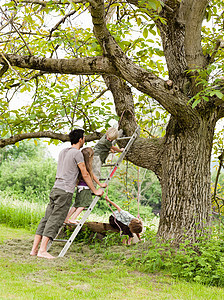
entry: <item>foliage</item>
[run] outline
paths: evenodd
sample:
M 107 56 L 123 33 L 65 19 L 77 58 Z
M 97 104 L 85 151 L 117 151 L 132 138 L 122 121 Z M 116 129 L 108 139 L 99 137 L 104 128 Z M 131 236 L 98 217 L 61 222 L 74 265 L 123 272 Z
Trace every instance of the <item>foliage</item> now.
M 45 157 L 49 156 L 49 154 L 45 145 L 39 141 L 35 140 L 35 142 L 34 142 L 30 140 L 20 141 L 17 145 L 9 145 L 1 149 L 0 150 L 0 160 L 1 164 L 6 161 L 14 161 L 18 159 L 23 160 L 28 159 L 26 160 L 30 160 L 39 157 Z
M 23 161 L 17 160 L 12 163 L 8 162 L 3 163 L 1 168 L 0 187 L 1 190 L 16 195 L 21 198 L 26 199 L 32 202 L 38 200 L 42 199 L 42 201 L 47 202 L 49 198 L 49 193 L 54 183 L 56 171 L 56 166 L 55 161 L 50 158 L 43 160 L 39 161 L 35 160 L 27 161 L 29 160 Z
M 31 2 L 24 5 L 23 1 L 6 1 L 1 10 L 2 16 L 2 33 L 0 40 L 2 46 L 0 95 L 3 100 L 0 104 L 0 124 L 2 129 L 2 137 L 28 132 L 49 130 L 63 132 L 75 126 L 82 126 L 87 133 L 106 128 L 115 120 L 119 120 L 114 111 L 114 107 L 107 93 L 108 87 L 114 93 L 116 88 L 122 95 L 122 87 L 112 87 L 112 84 L 104 84 L 99 74 L 116 75 L 130 91 L 121 99 L 115 99 L 117 115 L 121 116 L 122 112 L 134 111 L 134 101 L 137 114 L 137 120 L 144 130 L 144 145 L 153 146 L 154 151 L 148 151 L 149 164 L 144 163 L 135 156 L 132 160 L 153 170 L 161 177 L 164 195 L 169 196 L 165 202 L 175 202 L 178 197 L 171 197 L 172 193 L 165 193 L 170 189 L 183 200 L 190 197 L 183 190 L 184 185 L 175 184 L 180 181 L 173 180 L 170 185 L 166 184 L 170 172 L 164 172 L 164 155 L 157 156 L 160 149 L 165 154 L 168 150 L 177 151 L 181 139 L 187 142 L 187 134 L 190 139 L 193 129 L 195 134 L 191 141 L 196 143 L 196 131 L 205 131 L 199 137 L 211 143 L 214 128 L 199 125 L 211 121 L 210 125 L 214 127 L 216 122 L 223 114 L 221 107 L 223 98 L 222 84 L 218 81 L 223 73 L 223 48 L 222 34 L 223 0 L 212 0 L 206 8 L 207 1 L 196 6 L 199 1 L 188 1 L 195 9 L 189 8 L 186 1 L 173 1 L 165 3 L 157 0 L 139 1 L 133 4 L 129 2 L 105 3 L 105 10 L 100 8 L 103 2 L 80 3 L 68 1 Z M 182 173 L 185 174 L 186 166 L 193 156 L 184 157 L 188 148 L 183 147 L 183 165 L 179 160 L 178 155 L 170 156 L 169 164 L 175 178 Z M 204 172 L 203 177 L 196 174 L 200 168 L 188 168 L 191 174 L 187 178 L 196 178 L 195 184 L 191 186 L 192 203 L 195 203 L 195 189 L 199 183 L 210 189 L 201 178 L 209 177 L 208 168 L 202 168 Z M 16 95 L 28 92 L 31 96 L 29 101 L 18 109 L 13 109 L 11 101 Z M 67 68 L 57 60 L 59 57 L 68 58 L 72 66 L 83 57 L 82 63 L 90 62 L 87 68 Z M 136 198 L 136 181 L 132 180 L 133 189 L 127 186 L 125 193 L 127 199 L 126 203 L 129 210 L 131 199 Z M 170 219 L 182 218 L 181 214 L 172 214 L 164 203 L 164 210 L 168 213 L 163 215 L 161 226 Z M 95 69 L 91 68 L 95 63 L 108 60 L 116 71 L 109 72 L 101 66 Z M 42 62 L 49 58 L 54 58 L 54 63 L 44 64 L 30 64 L 29 60 L 35 61 L 35 53 Z M 86 15 L 84 27 L 76 23 L 78 16 Z M 126 117 L 125 131 L 132 131 L 133 124 Z M 155 139 L 146 140 L 147 136 L 162 137 L 157 144 L 152 145 Z M 95 24 L 94 31 L 88 23 L 89 11 Z M 171 116 L 167 133 L 163 126 L 167 124 L 168 112 L 164 110 L 170 111 Z M 23 57 L 24 65 L 20 68 L 14 67 L 19 61 L 18 57 Z M 206 197 L 207 204 L 202 208 L 209 214 L 209 197 Z M 196 147 L 192 154 L 202 157 L 202 152 Z M 155 188 L 156 201 L 159 205 L 159 189 Z M 201 20 L 205 17 L 202 30 L 203 36 L 201 49 Z M 185 104 L 190 97 L 189 102 L 193 101 L 192 109 Z M 132 102 L 132 91 L 135 87 L 137 91 Z M 214 21 L 212 29 L 208 27 L 210 20 Z M 175 136 L 174 144 L 169 142 L 171 136 Z M 172 80 L 170 85 L 164 79 L 168 77 Z M 203 156 L 200 166 L 205 163 L 209 164 L 209 159 L 203 162 Z M 204 227 L 202 219 L 199 215 L 200 226 Z M 10 60 L 15 59 L 10 65 L 4 55 Z M 199 199 L 198 203 L 202 207 L 204 202 Z M 152 98 L 161 105 L 154 105 Z M 190 222 L 186 221 L 189 227 L 194 226 Z M 140 91 L 148 95 L 139 95 Z M 99 15 L 100 22 L 95 21 Z M 149 198 L 146 192 L 143 197 Z M 185 211 L 190 214 L 193 210 Z M 142 189 L 146 183 L 142 182 Z M 162 234 L 169 234 L 163 230 Z M 209 153 L 210 146 L 206 147 Z M 74 79 L 74 74 L 79 76 Z M 136 144 L 140 145 L 139 139 Z M 191 30 L 193 35 L 191 40 Z
M 50 191 L 54 183 L 56 171 L 56 162 L 51 158 L 43 145 L 35 146 L 34 143 L 25 142 L 20 144 L 18 148 L 15 146 L 10 146 L 3 150 L 3 153 L 5 158 L 0 167 L 0 190 L 5 191 L 9 194 L 14 194 L 18 198 L 27 200 L 31 202 L 36 201 L 40 201 L 48 202 Z
M 219 236 L 216 234 L 209 238 L 209 236 L 205 236 L 197 243 L 192 246 L 188 245 L 188 241 L 180 245 L 180 248 L 176 254 L 172 263 L 173 265 L 172 270 L 173 276 L 183 278 L 187 280 L 191 280 L 202 283 L 208 285 L 213 285 L 220 286 L 224 287 L 224 260 L 223 256 L 224 252 L 223 248 L 224 244 L 223 239 L 223 233 Z
M 193 281 L 204 284 L 224 287 L 224 263 L 223 254 L 224 250 L 223 233 L 223 227 L 222 232 L 219 236 L 216 228 L 212 228 L 212 235 L 208 234 L 201 237 L 197 242 L 193 244 L 186 238 L 185 242 L 181 243 L 177 249 L 172 246 L 172 243 L 162 243 L 157 241 L 155 237 L 152 236 L 151 230 L 148 230 L 145 234 L 146 241 L 148 235 L 148 245 L 147 249 L 140 252 L 129 257 L 125 262 L 129 265 L 133 265 L 140 270 L 148 272 L 157 272 L 163 270 L 172 274 L 176 278 L 183 278 L 188 281 Z
M 86 132 L 92 132 L 98 129 L 107 128 L 113 120 L 118 119 L 114 111 L 114 106 L 103 81 L 99 75 L 80 75 L 76 77 L 65 74 L 48 74 L 44 72 L 22 70 L 11 66 L 4 75 L 0 84 L 0 94 L 3 99 L 0 104 L 0 111 L 1 115 L 0 124 L 3 129 L 0 136 L 4 137 L 8 134 L 12 135 L 32 131 L 42 131 L 49 130 L 63 132 L 76 126 L 82 126 Z M 58 52 L 65 58 L 73 58 L 102 55 L 102 51 L 90 27 L 89 16 L 86 12 L 88 5 L 70 3 L 70 5 L 63 3 L 57 4 L 50 2 L 40 8 L 38 4 L 28 3 L 24 6 L 19 0 L 16 4 L 11 1 L 6 1 L 3 5 L 5 19 L 14 18 L 16 23 L 13 28 L 18 26 L 22 34 L 18 35 L 18 30 L 12 31 L 9 38 L 7 33 L 11 29 L 6 26 L 0 39 L 4 45 L 4 51 L 8 53 L 16 53 L 22 55 L 37 54 L 44 57 L 58 58 Z M 110 3 L 107 13 L 113 12 L 117 9 L 117 20 L 112 19 L 108 23 L 108 27 L 118 44 L 129 57 L 133 57 L 133 60 L 147 70 L 151 70 L 158 75 L 168 76 L 161 59 L 164 55 L 155 25 L 150 17 L 159 18 L 162 22 L 166 22 L 158 15 L 163 5 L 163 1 L 151 0 L 144 3 L 144 8 L 138 8 L 134 10 L 126 3 Z M 138 117 L 139 121 L 143 118 L 142 125 L 150 130 L 151 125 L 147 126 L 147 121 L 158 123 L 158 109 L 153 108 L 157 113 L 155 120 L 144 118 L 139 109 Z M 19 108 L 13 109 L 12 103 L 15 96 L 25 97 L 29 96 Z M 149 103 L 151 98 L 149 96 L 146 102 L 136 96 L 137 108 L 142 109 L 138 106 L 140 102 L 148 110 Z M 138 37 L 130 35 L 131 28 L 138 33 Z M 151 16 L 147 16 L 147 9 L 151 9 Z M 166 113 L 161 110 L 160 115 L 165 117 Z M 82 22 L 83 14 L 86 21 L 84 25 Z M 65 19 L 62 23 L 60 18 Z

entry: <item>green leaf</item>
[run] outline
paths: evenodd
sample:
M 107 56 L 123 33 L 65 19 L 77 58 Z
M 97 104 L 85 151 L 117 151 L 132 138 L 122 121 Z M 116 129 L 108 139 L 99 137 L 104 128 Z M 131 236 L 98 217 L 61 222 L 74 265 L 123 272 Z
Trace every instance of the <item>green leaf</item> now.
M 166 130 L 163 130 L 161 134 L 161 138 L 162 137 L 166 134 Z
M 192 108 L 195 108 L 201 101 L 201 99 L 198 99 L 194 101 L 192 105 Z
M 156 118 L 159 119 L 160 118 L 160 114 L 159 111 L 156 111 Z
M 8 131 L 7 130 L 3 130 L 1 133 L 1 137 L 3 137 L 7 135 Z
M 149 5 L 149 6 L 155 10 L 157 10 L 158 6 L 158 2 L 155 0 L 150 0 Z
M 139 16 L 137 19 L 137 25 L 140 26 L 142 21 L 141 22 L 141 18 Z
M 143 31 L 143 37 L 146 38 L 148 37 L 148 29 L 145 27 Z
M 224 94 L 223 94 L 219 91 L 215 91 L 216 96 L 220 99 L 223 99 L 224 95 Z

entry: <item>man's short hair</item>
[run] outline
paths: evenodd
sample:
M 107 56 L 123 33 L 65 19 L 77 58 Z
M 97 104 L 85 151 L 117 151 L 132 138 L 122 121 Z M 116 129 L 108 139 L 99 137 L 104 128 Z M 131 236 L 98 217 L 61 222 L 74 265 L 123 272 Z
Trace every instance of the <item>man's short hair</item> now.
M 117 129 L 113 127 L 110 127 L 107 131 L 106 133 L 107 137 L 108 138 L 113 141 L 114 140 L 118 138 L 119 133 Z
M 141 233 L 143 229 L 143 225 L 142 221 L 136 218 L 134 219 L 132 219 L 129 225 L 129 227 L 132 233 Z
M 80 138 L 83 139 L 84 135 L 84 130 L 82 129 L 74 129 L 76 130 L 72 130 L 69 134 L 69 138 L 71 143 L 71 145 L 76 144 L 78 143 Z

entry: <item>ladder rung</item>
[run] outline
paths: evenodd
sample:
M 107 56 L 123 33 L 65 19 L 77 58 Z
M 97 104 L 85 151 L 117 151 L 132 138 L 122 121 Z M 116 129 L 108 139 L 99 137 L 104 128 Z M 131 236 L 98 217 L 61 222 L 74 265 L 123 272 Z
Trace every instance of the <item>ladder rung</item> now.
M 132 136 L 128 137 L 121 137 L 117 138 L 117 140 L 130 139 L 131 137 Z
M 68 240 L 64 239 L 55 239 L 52 241 L 57 242 L 68 242 Z

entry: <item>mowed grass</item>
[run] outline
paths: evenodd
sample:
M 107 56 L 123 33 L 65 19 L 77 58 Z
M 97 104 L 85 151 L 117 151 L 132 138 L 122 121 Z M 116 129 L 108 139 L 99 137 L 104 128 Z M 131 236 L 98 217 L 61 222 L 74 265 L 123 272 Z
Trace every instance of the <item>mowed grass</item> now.
M 224 289 L 213 287 L 207 287 L 199 284 L 186 282 L 172 279 L 169 275 L 163 274 L 148 274 L 139 272 L 130 267 L 128 267 L 119 261 L 114 261 L 106 260 L 103 254 L 96 251 L 85 245 L 78 244 L 71 247 L 64 258 L 57 258 L 53 260 L 48 260 L 28 256 L 32 245 L 33 237 L 30 232 L 22 229 L 14 229 L 0 225 L 0 299 L 23 299 L 27 300 L 34 299 L 81 299 L 98 299 L 102 300 L 113 299 L 178 299 L 191 300 L 200 299 L 224 299 Z M 59 252 L 62 246 L 53 244 L 52 249 L 52 254 L 55 255 Z M 122 252 L 125 246 L 120 246 L 120 251 Z

